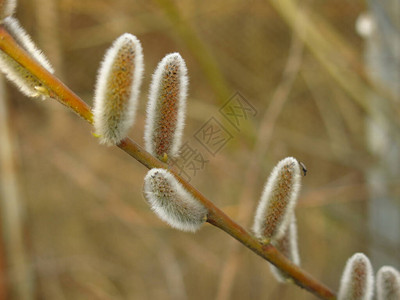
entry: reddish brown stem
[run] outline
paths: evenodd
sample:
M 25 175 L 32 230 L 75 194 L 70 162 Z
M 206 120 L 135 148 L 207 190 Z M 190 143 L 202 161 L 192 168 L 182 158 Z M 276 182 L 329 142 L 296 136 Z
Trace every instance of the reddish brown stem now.
M 160 168 L 169 169 L 189 192 L 205 206 L 208 210 L 208 217 L 207 221 L 211 224 L 223 230 L 251 250 L 274 265 L 292 278 L 297 285 L 309 291 L 321 299 L 336 299 L 335 295 L 330 289 L 297 266 L 292 263 L 270 244 L 261 244 L 243 228 L 231 219 L 196 189 L 181 177 L 175 169 L 171 169 L 168 165 L 158 160 L 129 138 L 126 138 L 117 146 L 148 168 Z M 91 124 L 93 123 L 93 118 L 90 107 L 58 79 L 54 75 L 50 73 L 34 60 L 22 49 L 18 45 L 15 41 L 1 25 L 0 28 L 0 50 L 7 54 L 39 79 L 47 89 L 50 96 L 69 108 Z

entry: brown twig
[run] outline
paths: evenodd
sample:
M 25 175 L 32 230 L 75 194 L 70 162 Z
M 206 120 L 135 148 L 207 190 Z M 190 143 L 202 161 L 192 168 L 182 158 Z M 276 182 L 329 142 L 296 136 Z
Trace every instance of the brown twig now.
M 272 263 L 282 271 L 290 276 L 298 286 L 302 287 L 309 291 L 321 299 L 335 299 L 335 294 L 325 285 L 291 262 L 274 247 L 270 244 L 261 244 L 243 228 L 232 220 L 209 200 L 191 185 L 178 175 L 176 171 L 154 157 L 129 138 L 126 138 L 117 146 L 148 168 L 160 168 L 169 169 L 189 192 L 208 209 L 208 217 L 207 221 L 211 224 L 221 229 L 233 237 L 255 253 Z M 50 96 L 69 108 L 91 124 L 93 123 L 93 118 L 90 107 L 58 79 L 46 70 L 26 53 L 15 41 L 4 28 L 0 25 L 0 50 L 7 54 L 40 80 Z

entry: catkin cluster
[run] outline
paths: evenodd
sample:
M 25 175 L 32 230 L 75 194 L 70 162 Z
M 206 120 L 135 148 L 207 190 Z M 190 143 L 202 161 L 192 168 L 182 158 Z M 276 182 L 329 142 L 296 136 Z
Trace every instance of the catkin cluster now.
M 107 52 L 100 68 L 95 93 L 94 110 L 93 108 L 95 133 L 99 138 L 101 143 L 112 145 L 118 144 L 127 136 L 128 132 L 134 121 L 143 70 L 143 58 L 141 45 L 137 38 L 129 34 L 124 34 L 116 40 Z M 159 159 L 167 162 L 169 157 L 176 157 L 181 144 L 181 138 L 184 124 L 187 92 L 187 74 L 186 65 L 179 53 L 172 53 L 164 57 L 158 65 L 154 73 L 150 89 L 148 104 L 144 137 L 146 150 Z M 207 215 L 207 210 L 202 204 L 191 196 L 168 170 L 160 169 L 151 169 L 144 179 L 144 197 L 154 212 L 164 221 L 173 227 L 181 230 L 195 232 L 205 222 Z
M 375 285 L 374 284 L 373 268 L 367 256 L 362 253 L 356 253 L 348 259 L 342 275 L 338 296 L 338 300 L 372 300 L 374 295 L 374 287 L 376 287 L 376 300 L 396 300 L 400 299 L 400 273 L 395 268 L 388 266 L 384 266 L 379 269 L 376 276 Z

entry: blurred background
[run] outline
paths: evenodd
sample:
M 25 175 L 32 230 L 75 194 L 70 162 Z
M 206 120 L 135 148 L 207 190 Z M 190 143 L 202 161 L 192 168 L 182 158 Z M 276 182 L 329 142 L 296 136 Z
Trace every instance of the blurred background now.
M 285 156 L 293 156 L 308 166 L 296 212 L 298 223 L 301 266 L 336 291 L 346 260 L 357 251 L 369 255 L 376 272 L 382 265 L 400 266 L 400 155 L 399 150 L 400 10 L 398 1 L 320 0 L 243 1 L 101 0 L 19 0 L 16 16 L 54 66 L 56 75 L 91 106 L 98 67 L 107 48 L 121 33 L 130 32 L 140 39 L 144 50 L 145 72 L 139 111 L 131 136 L 142 145 L 148 88 L 153 70 L 166 53 L 180 52 L 187 64 L 190 78 L 188 110 L 184 139 L 188 155 L 176 162 L 182 173 L 198 189 L 231 217 L 248 229 L 264 184 L 273 166 Z M 296 286 L 278 284 L 272 276 L 267 263 L 223 232 L 207 224 L 196 234 L 178 232 L 160 221 L 150 210 L 142 195 L 143 178 L 148 170 L 116 147 L 99 146 L 88 124 L 56 102 L 27 99 L 12 85 L 1 78 L 0 122 L 1 186 L 0 299 L 316 299 L 312 295 Z M 202 133 L 211 126 L 221 132 L 218 144 L 210 144 Z

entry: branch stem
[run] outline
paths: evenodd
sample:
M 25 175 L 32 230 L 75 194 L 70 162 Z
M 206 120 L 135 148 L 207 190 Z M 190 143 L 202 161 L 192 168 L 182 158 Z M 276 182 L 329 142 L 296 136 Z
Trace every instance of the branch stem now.
M 167 169 L 172 172 L 185 188 L 199 201 L 208 209 L 208 222 L 224 231 L 240 242 L 245 246 L 266 260 L 273 264 L 282 271 L 290 276 L 297 285 L 309 291 L 321 299 L 336 299 L 335 295 L 329 288 L 295 265 L 282 254 L 271 244 L 262 244 L 243 228 L 232 220 L 201 193 L 181 177 L 175 169 L 160 161 L 151 155 L 135 142 L 129 138 L 126 138 L 117 146 L 148 168 L 162 168 Z M 72 110 L 89 123 L 93 125 L 93 116 L 90 107 L 56 77 L 45 69 L 37 62 L 33 59 L 21 48 L 4 28 L 0 25 L 0 50 L 7 54 L 27 70 L 39 79 L 47 90 L 50 97 L 55 99 Z

